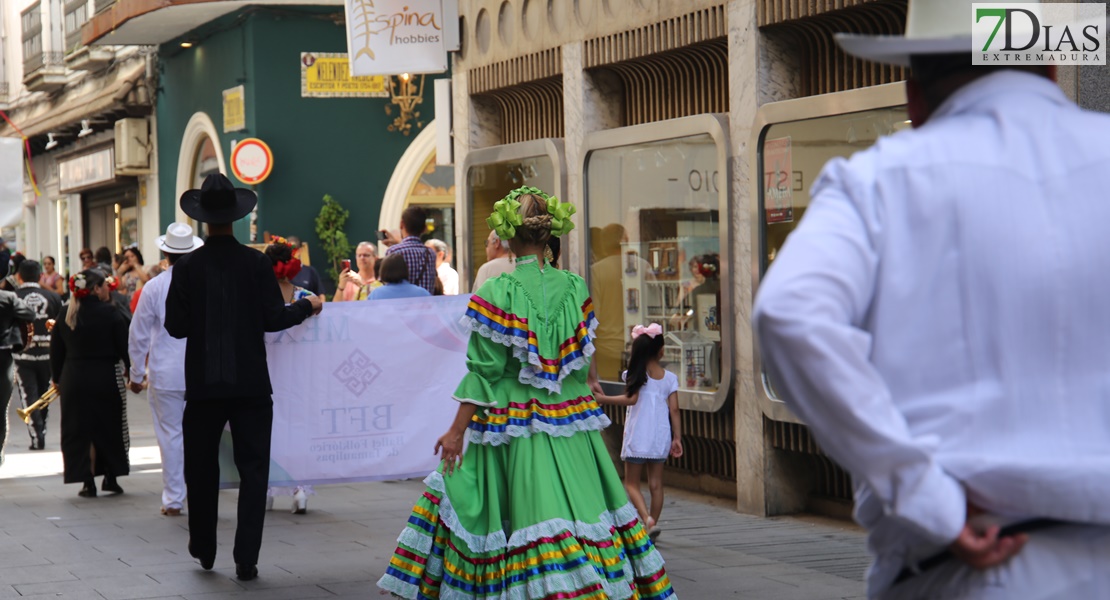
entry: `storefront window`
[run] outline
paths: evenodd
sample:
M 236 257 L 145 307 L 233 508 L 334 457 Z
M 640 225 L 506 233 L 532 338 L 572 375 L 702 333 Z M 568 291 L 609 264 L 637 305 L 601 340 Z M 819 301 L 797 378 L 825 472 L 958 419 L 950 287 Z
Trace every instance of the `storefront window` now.
M 683 390 L 713 393 L 722 385 L 722 329 L 731 325 L 722 310 L 720 192 L 727 176 L 719 172 L 718 143 L 708 134 L 592 151 L 586 163 L 589 234 L 589 281 L 599 325 L 595 358 L 601 379 L 619 383 L 621 372 L 627 368 L 631 329 L 638 324 L 660 323 L 665 336 L 664 367 L 676 374 Z
M 491 230 L 486 223 L 487 217 L 492 213 L 494 203 L 502 199 L 512 190 L 525 185 L 536 187 L 550 194 L 558 194 L 556 183 L 557 174 L 554 162 L 549 156 L 537 156 L 526 158 L 471 166 L 467 172 L 471 204 L 470 209 L 471 221 L 469 225 L 471 254 L 470 271 L 471 277 L 486 262 L 485 243 Z
M 810 187 L 824 165 L 832 158 L 848 156 L 873 145 L 878 138 L 910 127 L 905 107 L 893 107 L 779 123 L 765 128 L 760 149 L 760 207 L 761 275 L 771 265 L 786 239 L 803 217 L 810 202 Z M 764 383 L 770 398 L 778 398 L 765 374 Z

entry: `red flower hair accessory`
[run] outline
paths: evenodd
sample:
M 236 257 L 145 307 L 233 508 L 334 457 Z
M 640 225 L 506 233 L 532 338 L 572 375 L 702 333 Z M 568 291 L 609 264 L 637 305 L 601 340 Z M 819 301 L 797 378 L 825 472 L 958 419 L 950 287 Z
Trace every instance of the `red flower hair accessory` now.
M 291 279 L 297 275 L 302 268 L 302 262 L 295 258 L 293 258 L 288 261 L 283 261 L 275 263 L 273 266 L 274 273 L 278 280 L 285 278 Z
M 105 283 L 108 287 L 110 291 L 116 291 L 119 287 L 119 281 L 116 277 L 112 276 L 107 276 L 105 279 Z
M 88 296 L 91 292 L 87 285 L 88 284 L 87 280 L 83 274 L 79 273 L 78 274 L 71 276 L 69 280 L 69 289 L 76 299 L 82 299 Z
M 302 262 L 295 258 L 296 254 L 294 252 L 293 257 L 288 261 L 284 261 L 276 262 L 273 266 L 275 275 L 278 280 L 285 278 L 291 279 L 297 275 L 302 268 Z M 273 235 L 270 240 L 270 245 L 282 245 L 291 248 L 291 244 L 284 237 Z

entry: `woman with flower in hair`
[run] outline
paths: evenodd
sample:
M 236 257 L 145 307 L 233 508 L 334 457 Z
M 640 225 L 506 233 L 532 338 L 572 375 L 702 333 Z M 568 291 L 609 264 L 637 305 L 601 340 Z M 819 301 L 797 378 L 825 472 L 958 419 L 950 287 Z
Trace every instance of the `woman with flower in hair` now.
M 675 597 L 662 562 L 623 486 L 599 432 L 610 423 L 589 391 L 588 370 L 598 324 L 585 282 L 575 274 L 553 268 L 544 257 L 549 239 L 570 232 L 574 207 L 533 188 L 519 188 L 497 203 L 487 223 L 517 256 L 514 270 L 486 281 L 471 298 L 463 322 L 471 329 L 466 374 L 453 395 L 459 406 L 454 423 L 435 446 L 442 465 L 425 480 L 427 488 L 415 505 L 378 587 L 403 598 L 549 598 L 610 599 Z
M 286 305 L 291 304 L 303 298 L 312 297 L 313 293 L 292 283 L 291 280 L 301 271 L 302 265 L 299 259 L 295 258 L 292 245 L 285 238 L 278 236 L 273 236 L 270 243 L 266 248 L 264 252 L 273 264 L 273 269 Z M 307 510 L 307 496 L 316 495 L 312 485 L 296 485 L 294 486 L 272 486 L 268 488 L 266 509 L 271 511 L 275 496 L 292 496 L 293 500 L 291 510 L 292 514 L 305 514 Z
M 97 267 L 75 274 L 69 281 L 71 297 L 65 318 L 56 323 L 51 339 L 50 358 L 54 383 L 59 389 L 62 408 L 61 437 L 65 483 L 84 483 L 80 497 L 95 497 L 97 493 L 94 477 L 103 475 L 102 490 L 118 494 L 123 492 L 116 479 L 129 473 L 129 438 L 126 411 L 126 391 L 116 374 L 120 360 L 129 367 L 128 346 L 128 320 L 110 301 L 110 284 Z

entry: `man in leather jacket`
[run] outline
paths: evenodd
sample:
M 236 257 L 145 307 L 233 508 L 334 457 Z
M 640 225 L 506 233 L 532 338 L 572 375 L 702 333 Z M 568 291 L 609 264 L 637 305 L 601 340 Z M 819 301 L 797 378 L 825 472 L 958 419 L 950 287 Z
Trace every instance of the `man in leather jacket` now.
M 8 423 L 7 414 L 13 390 L 13 350 L 21 350 L 23 342 L 19 330 L 20 322 L 32 322 L 36 314 L 13 292 L 0 290 L 0 417 L 0 452 L 0 464 L 2 464 L 4 456 L 3 452 L 8 433 Z

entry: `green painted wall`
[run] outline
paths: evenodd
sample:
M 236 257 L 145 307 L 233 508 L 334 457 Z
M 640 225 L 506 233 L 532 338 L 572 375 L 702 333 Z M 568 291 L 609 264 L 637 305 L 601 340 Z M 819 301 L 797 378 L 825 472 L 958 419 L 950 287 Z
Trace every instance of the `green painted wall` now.
M 163 46 L 160 51 L 162 69 L 157 107 L 162 228 L 173 220 L 179 147 L 188 120 L 196 111 L 205 111 L 222 131 L 222 90 L 241 84 L 245 86 L 247 130 L 219 136 L 225 159 L 230 160 L 230 140 L 256 136 L 272 147 L 276 166 L 268 179 L 256 187 L 260 199 L 259 232 L 299 236 L 313 247 L 312 261 L 322 267 L 325 260 L 313 226 L 324 194 L 330 194 L 352 213 L 346 231 L 352 242 L 374 238 L 384 192 L 396 164 L 416 133 L 408 137 L 386 130 L 393 118 L 385 113 L 388 98 L 302 98 L 300 91 L 300 52 L 346 52 L 345 30 L 334 22 L 329 12 L 306 10 L 258 10 L 214 22 L 188 36 L 201 41 L 190 49 L 181 49 L 177 40 Z M 449 75 L 428 76 L 420 109 L 424 123 L 434 118 L 433 79 Z M 249 228 L 247 218 L 237 223 L 237 234 L 245 241 Z

